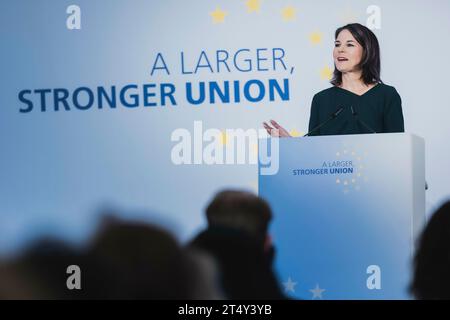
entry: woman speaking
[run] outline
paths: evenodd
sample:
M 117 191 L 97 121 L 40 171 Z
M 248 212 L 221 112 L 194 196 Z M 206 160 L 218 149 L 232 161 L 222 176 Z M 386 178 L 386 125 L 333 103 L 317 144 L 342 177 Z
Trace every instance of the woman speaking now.
M 375 133 L 404 132 L 404 123 L 401 104 L 401 99 L 395 88 L 382 83 L 380 76 L 380 52 L 378 40 L 373 32 L 362 24 L 352 23 L 337 29 L 335 33 L 335 46 L 333 52 L 335 68 L 331 82 L 333 86 L 314 95 L 311 107 L 308 135 L 329 135 Z M 263 125 L 271 136 L 290 137 L 290 133 L 272 119 L 270 125 L 264 121 Z

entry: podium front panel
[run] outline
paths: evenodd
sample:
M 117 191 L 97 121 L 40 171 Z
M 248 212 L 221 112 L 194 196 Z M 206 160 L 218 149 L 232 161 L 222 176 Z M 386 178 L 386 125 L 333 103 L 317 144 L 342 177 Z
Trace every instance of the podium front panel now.
M 329 136 L 279 139 L 279 171 L 273 175 L 262 175 L 259 164 L 259 194 L 269 202 L 274 212 L 274 217 L 270 230 L 276 250 L 275 267 L 284 292 L 293 298 L 312 299 L 409 299 L 408 288 L 410 277 L 414 239 L 422 224 L 425 210 L 425 190 L 423 153 L 424 149 L 424 140 L 411 134 L 390 134 Z

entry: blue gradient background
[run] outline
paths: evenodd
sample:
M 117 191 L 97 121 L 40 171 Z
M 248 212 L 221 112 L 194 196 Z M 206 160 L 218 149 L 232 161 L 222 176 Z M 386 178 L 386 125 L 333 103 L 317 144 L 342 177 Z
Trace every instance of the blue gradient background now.
M 12 252 L 37 236 L 49 233 L 79 242 L 93 230 L 101 208 L 112 208 L 128 218 L 143 219 L 163 224 L 184 241 L 204 226 L 203 209 L 215 192 L 227 186 L 257 191 L 257 165 L 211 166 L 174 166 L 169 157 L 174 143 L 170 141 L 171 132 L 178 128 L 192 129 L 194 120 L 202 120 L 204 128 L 261 128 L 262 121 L 275 118 L 289 130 L 307 131 L 311 99 L 316 92 L 329 87 L 328 80 L 320 78 L 320 70 L 326 65 L 333 67 L 332 56 L 334 30 L 345 23 L 346 12 L 353 11 L 354 21 L 366 23 L 366 9 L 373 1 L 352 0 L 344 3 L 333 1 L 263 1 L 260 12 L 250 15 L 241 0 L 147 1 L 86 1 L 17 0 L 0 2 L 0 30 L 2 45 L 0 64 L 0 252 Z M 395 1 L 381 0 L 377 2 L 382 11 L 382 28 L 375 31 L 382 49 L 382 75 L 385 82 L 396 87 L 402 98 L 407 131 L 426 139 L 427 179 L 430 189 L 427 195 L 427 213 L 449 197 L 450 151 L 445 147 L 449 134 L 450 92 L 447 88 L 447 76 L 450 72 L 447 54 L 450 48 L 445 41 L 450 24 L 450 3 L 445 0 Z M 167 107 L 103 110 L 19 113 L 18 92 L 23 89 L 92 87 L 116 85 L 169 82 L 175 83 L 180 93 L 186 81 L 269 79 L 290 78 L 291 101 L 190 106 L 180 101 L 177 107 Z M 279 48 L 286 50 L 286 65 L 296 67 L 292 76 L 284 71 L 181 75 L 178 54 L 183 51 L 188 61 L 196 61 L 201 50 L 225 49 L 230 52 L 243 48 Z M 66 8 L 72 4 L 80 5 L 82 12 L 82 30 L 66 29 Z M 172 75 L 149 76 L 153 60 L 158 52 L 163 53 Z M 297 7 L 296 19 L 285 23 L 279 13 L 287 4 Z M 213 24 L 209 14 L 219 6 L 229 13 L 222 24 Z M 309 41 L 309 34 L 319 30 L 323 35 L 322 43 L 314 47 Z M 416 57 L 429 57 L 431 52 L 433 58 L 423 64 Z

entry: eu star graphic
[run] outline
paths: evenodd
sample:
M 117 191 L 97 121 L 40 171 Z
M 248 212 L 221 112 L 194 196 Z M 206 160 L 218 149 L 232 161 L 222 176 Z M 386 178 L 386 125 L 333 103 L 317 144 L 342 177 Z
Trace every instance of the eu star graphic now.
M 282 9 L 282 14 L 283 20 L 288 21 L 294 20 L 296 15 L 296 9 L 292 6 L 288 6 Z
M 294 130 L 290 130 L 289 133 L 292 137 L 299 137 L 303 135 L 303 132 L 300 132 L 296 129 L 292 129 Z
M 316 45 L 321 43 L 322 41 L 322 33 L 316 31 L 311 33 L 310 32 L 309 39 L 311 43 L 311 44 Z
M 295 293 L 295 287 L 297 284 L 297 282 L 292 281 L 291 277 L 288 277 L 288 278 L 287 282 L 284 282 L 283 285 L 284 287 L 286 292 L 290 292 Z
M 320 76 L 322 80 L 327 80 L 327 81 L 331 80 L 333 72 L 334 71 L 327 66 L 326 66 L 322 68 L 320 72 Z
M 258 154 L 258 144 L 256 143 L 254 144 L 252 144 L 251 147 L 251 154 L 255 155 L 257 158 Z
M 228 136 L 225 130 L 221 131 L 221 137 L 220 144 L 223 145 L 227 145 L 229 140 L 228 137 Z
M 327 290 L 323 289 L 321 289 L 317 283 L 316 286 L 314 289 L 308 290 L 313 294 L 312 299 L 322 299 L 322 293 Z
M 250 12 L 255 12 L 259 11 L 260 7 L 260 0 L 248 0 L 246 3 L 247 11 Z
M 228 13 L 222 10 L 218 7 L 217 7 L 215 11 L 211 12 L 210 15 L 212 18 L 214 23 L 223 23 L 226 15 L 228 15 Z
M 353 146 L 350 146 L 345 143 L 343 145 L 344 148 L 340 150 L 335 152 L 337 164 L 340 161 L 351 161 L 351 165 L 350 167 L 354 170 L 351 172 L 351 176 L 345 176 L 341 175 L 335 178 L 335 184 L 341 187 L 344 194 L 347 194 L 353 190 L 356 191 L 360 191 L 361 187 L 360 185 L 362 181 L 361 178 L 365 178 L 364 181 L 367 181 L 365 176 L 363 172 L 364 166 L 364 156 L 362 156 L 363 153 Z

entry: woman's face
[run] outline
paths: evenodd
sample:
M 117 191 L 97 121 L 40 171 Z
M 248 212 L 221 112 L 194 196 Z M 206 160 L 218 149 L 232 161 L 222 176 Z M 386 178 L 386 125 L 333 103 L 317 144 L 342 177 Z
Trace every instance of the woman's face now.
M 337 38 L 335 41 L 335 46 L 333 52 L 333 56 L 335 65 L 338 70 L 343 73 L 353 71 L 358 71 L 357 66 L 360 62 L 362 58 L 363 50 L 362 46 L 356 41 L 351 32 L 345 29 L 339 33 Z

